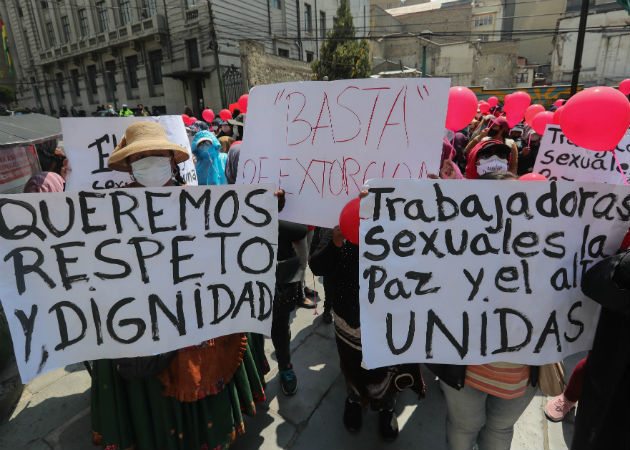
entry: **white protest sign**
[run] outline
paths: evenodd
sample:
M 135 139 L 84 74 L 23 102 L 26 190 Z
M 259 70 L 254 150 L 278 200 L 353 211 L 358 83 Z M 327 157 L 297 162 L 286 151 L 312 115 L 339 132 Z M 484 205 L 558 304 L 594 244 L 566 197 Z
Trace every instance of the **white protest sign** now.
M 630 217 L 630 188 L 621 185 L 579 183 L 442 180 L 370 180 L 371 194 L 361 202 L 360 235 L 360 303 L 363 356 L 368 368 L 405 363 L 424 362 L 472 365 L 499 361 L 537 365 L 558 361 L 571 354 L 591 348 L 600 307 L 581 293 L 580 282 L 585 269 L 618 249 L 627 230 Z
M 10 328 L 19 370 L 24 383 L 49 370 L 82 360 L 152 355 L 200 343 L 208 339 L 238 332 L 270 333 L 277 241 L 277 203 L 272 185 L 223 186 L 148 188 L 0 196 L 0 297 Z
M 142 117 L 121 117 L 81 118 L 62 118 L 61 122 L 65 152 L 71 169 L 66 180 L 66 191 L 74 191 L 86 189 L 106 189 L 122 187 L 132 182 L 130 175 L 123 172 L 113 171 L 107 167 L 107 160 L 113 152 L 128 126 L 134 123 L 142 121 L 155 121 L 164 127 L 169 141 L 182 146 L 191 154 L 191 158 L 179 165 L 181 175 L 187 185 L 197 185 L 197 178 L 189 141 L 181 116 L 172 116 Z
M 338 224 L 340 212 L 348 201 L 356 197 L 366 180 L 373 178 L 426 178 L 428 173 L 438 173 L 441 155 L 450 80 L 434 78 L 395 79 L 345 80 L 326 82 L 297 82 L 253 87 L 249 95 L 244 141 L 241 147 L 237 183 L 272 182 L 286 191 L 287 203 L 281 214 L 282 219 L 300 223 L 330 227 Z
M 574 144 L 563 134 L 559 126 L 549 124 L 542 138 L 533 171 L 541 174 L 552 180 L 576 181 L 581 182 L 595 182 L 617 184 L 624 184 L 623 178 L 617 164 L 613 152 L 597 152 L 585 149 Z M 627 179 L 630 180 L 630 132 L 628 132 L 617 146 L 615 152 Z

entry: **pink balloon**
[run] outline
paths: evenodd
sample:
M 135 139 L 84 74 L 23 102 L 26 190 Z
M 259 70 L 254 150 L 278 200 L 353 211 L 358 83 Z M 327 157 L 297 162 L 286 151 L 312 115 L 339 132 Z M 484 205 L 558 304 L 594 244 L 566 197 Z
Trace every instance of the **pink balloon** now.
M 340 214 L 339 221 L 340 230 L 346 239 L 356 245 L 359 245 L 359 227 L 360 221 L 359 214 L 360 198 L 356 198 L 349 201 L 344 207 Z
M 565 102 L 565 100 L 563 99 L 559 99 L 555 101 L 553 105 L 557 107 L 558 107 L 562 106 Z
M 248 94 L 245 94 L 241 96 L 238 101 L 238 105 L 241 112 L 245 114 L 247 112 L 248 100 Z
M 465 128 L 475 117 L 477 110 L 477 98 L 473 91 L 463 86 L 455 86 L 450 88 L 449 93 L 446 121 L 446 128 L 455 132 Z
M 181 115 L 183 121 L 186 126 L 187 126 L 187 121 L 188 121 L 190 117 L 188 115 L 184 114 Z
M 484 101 L 481 101 L 479 105 L 479 109 L 481 113 L 486 114 L 489 112 L 491 105 Z
M 531 102 L 531 97 L 526 92 L 522 91 L 518 91 L 507 96 L 506 96 L 504 109 L 507 113 L 507 111 L 511 111 L 517 113 L 521 112 L 524 113 L 526 109 L 530 106 Z
M 533 121 L 535 116 L 540 113 L 544 111 L 545 111 L 545 109 L 542 105 L 538 104 L 536 104 L 529 106 L 525 111 L 525 120 L 527 124 L 531 127 L 533 127 Z
M 564 106 L 560 106 L 554 113 L 553 119 L 552 123 L 556 125 L 560 125 L 561 121 L 561 116 Z
M 492 108 L 497 106 L 498 102 L 499 101 L 497 97 L 493 96 L 492 96 L 488 98 L 487 102 Z
M 209 123 L 213 120 L 215 116 L 213 111 L 211 109 L 207 109 L 202 112 L 202 117 L 205 121 Z
M 531 172 L 533 173 L 528 173 L 521 176 L 517 179 L 524 181 L 548 181 L 548 180 L 544 175 L 537 173 Z
M 630 95 L 630 79 L 626 79 L 622 81 L 621 81 L 619 85 L 619 91 L 623 93 L 623 94 L 627 96 Z
M 561 128 L 566 137 L 577 145 L 595 151 L 609 151 L 615 149 L 630 125 L 630 103 L 622 92 L 614 88 L 602 86 L 597 86 L 585 89 L 572 97 L 565 103 L 561 117 Z
M 512 114 L 508 112 L 507 114 L 506 112 L 506 119 L 508 122 L 509 127 L 512 128 L 518 124 L 523 120 L 523 115 L 516 115 L 512 113 Z
M 228 109 L 224 109 L 220 111 L 220 118 L 224 121 L 228 121 L 226 120 L 232 119 L 232 114 Z
M 542 135 L 544 134 L 547 125 L 553 123 L 554 113 L 549 111 L 544 111 L 539 113 L 534 117 L 533 122 L 533 127 L 537 134 Z

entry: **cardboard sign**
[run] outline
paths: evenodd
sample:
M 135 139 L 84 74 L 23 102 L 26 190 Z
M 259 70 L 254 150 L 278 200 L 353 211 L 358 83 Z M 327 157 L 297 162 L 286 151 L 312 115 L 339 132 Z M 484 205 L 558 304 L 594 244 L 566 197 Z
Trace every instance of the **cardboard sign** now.
M 338 224 L 340 212 L 348 201 L 356 197 L 366 180 L 373 178 L 426 178 L 428 173 L 438 173 L 441 154 L 449 86 L 449 79 L 367 79 L 326 82 L 297 82 L 254 87 L 250 93 L 245 128 L 245 138 L 241 147 L 237 183 L 272 182 L 286 191 L 288 200 L 280 218 L 294 222 L 331 227 Z
M 186 185 L 197 186 L 197 178 L 189 142 L 183 122 L 180 116 L 159 116 L 157 117 L 133 117 L 71 118 L 61 118 L 61 124 L 63 133 L 64 149 L 71 169 L 66 180 L 66 191 L 109 189 L 123 187 L 133 181 L 128 173 L 113 171 L 107 167 L 107 160 L 113 152 L 128 126 L 136 122 L 145 121 L 155 121 L 164 127 L 169 141 L 182 146 L 191 154 L 191 158 L 179 165 L 180 171 Z
M 82 360 L 152 355 L 200 343 L 211 338 L 239 332 L 270 333 L 277 241 L 277 203 L 272 185 L 152 188 L 13 195 L 0 196 L 0 297 L 9 323 L 19 370 L 24 383 L 49 370 Z
M 613 152 L 596 152 L 579 147 L 568 140 L 558 125 L 548 125 L 546 131 L 541 139 L 541 143 L 533 171 L 544 175 L 551 180 L 609 183 L 614 184 L 625 184 L 616 161 Z M 626 177 L 630 182 L 630 131 L 624 137 L 618 145 L 615 151 Z
M 33 166 L 28 154 L 33 151 L 28 147 L 13 147 L 9 148 L 4 148 L 0 149 L 0 193 L 21 193 L 25 185 L 34 173 Z
M 360 302 L 363 357 L 368 368 L 404 363 L 425 362 L 470 365 L 501 361 L 537 365 L 559 361 L 571 354 L 591 348 L 599 306 L 581 293 L 580 282 L 583 274 L 593 263 L 616 252 L 627 230 L 630 219 L 630 190 L 627 186 L 579 183 L 441 180 L 372 180 L 369 184 L 371 193 L 361 204 L 360 240 Z

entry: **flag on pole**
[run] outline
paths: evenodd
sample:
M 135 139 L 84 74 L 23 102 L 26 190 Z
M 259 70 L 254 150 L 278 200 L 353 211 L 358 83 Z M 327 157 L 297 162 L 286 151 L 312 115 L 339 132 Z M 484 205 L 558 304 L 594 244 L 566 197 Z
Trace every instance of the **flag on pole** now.
M 14 76 L 15 74 L 11 56 L 10 51 L 9 42 L 6 27 L 2 19 L 0 17 L 0 23 L 2 39 L 3 48 L 6 61 L 11 75 Z

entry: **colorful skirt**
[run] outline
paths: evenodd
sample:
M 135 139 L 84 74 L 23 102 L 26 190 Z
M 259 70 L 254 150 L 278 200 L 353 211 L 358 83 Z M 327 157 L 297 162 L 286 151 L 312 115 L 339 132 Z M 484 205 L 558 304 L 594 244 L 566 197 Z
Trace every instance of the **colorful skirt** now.
M 250 334 L 242 362 L 234 374 L 221 391 L 214 395 L 210 395 L 193 402 L 180 402 L 176 398 L 163 395 L 164 387 L 156 375 L 135 380 L 123 379 L 118 373 L 112 360 L 98 360 L 93 362 L 93 375 L 91 393 L 91 410 L 93 442 L 107 450 L 131 449 L 136 450 L 159 450 L 227 449 L 238 435 L 244 433 L 243 414 L 252 415 L 256 413 L 255 402 L 265 400 L 263 372 L 266 366 L 262 336 Z

